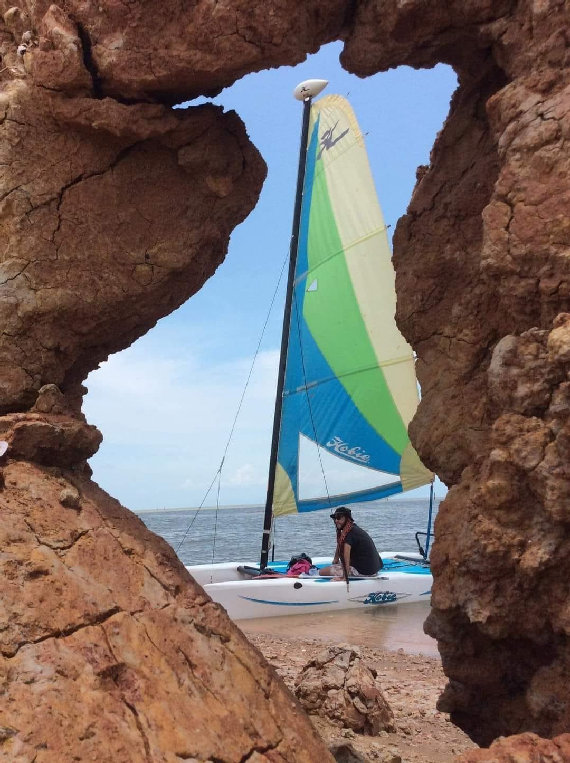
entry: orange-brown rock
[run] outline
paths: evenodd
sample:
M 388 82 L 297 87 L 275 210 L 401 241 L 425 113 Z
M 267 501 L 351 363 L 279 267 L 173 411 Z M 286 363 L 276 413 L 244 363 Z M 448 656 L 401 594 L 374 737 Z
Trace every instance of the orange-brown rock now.
M 428 66 L 440 60 L 454 65 L 460 85 L 452 100 L 450 114 L 433 148 L 430 166 L 422 170 L 406 216 L 398 224 L 394 240 L 399 325 L 416 350 L 423 401 L 410 430 L 421 457 L 452 488 L 440 508 L 432 557 L 435 582 L 428 631 L 438 639 L 444 667 L 450 681 L 441 706 L 479 742 L 487 743 L 500 734 L 531 730 L 548 737 L 570 728 L 566 678 L 570 657 L 568 611 L 570 547 L 569 393 L 570 227 L 570 160 L 567 137 L 570 130 L 569 5 L 559 0 L 524 0 L 518 3 L 454 2 L 442 4 L 373 2 L 359 5 L 342 62 L 362 75 L 399 63 Z
M 376 735 L 382 730 L 387 731 L 394 731 L 394 716 L 376 680 L 376 671 L 364 661 L 356 649 L 339 646 L 323 649 L 321 653 L 306 664 L 295 684 L 295 693 L 302 705 L 310 714 L 322 716 L 357 733 Z
M 283 0 L 180 3 L 133 3 L 30 0 L 2 1 L 0 27 L 0 369 L 0 413 L 7 416 L 1 428 L 10 444 L 0 483 L 10 506 L 15 489 L 8 481 L 31 460 L 47 469 L 62 465 L 62 480 L 83 479 L 78 497 L 63 484 L 44 509 L 45 528 L 57 527 L 58 510 L 85 520 L 85 494 L 95 506 L 108 500 L 89 485 L 82 463 L 99 438 L 81 417 L 82 380 L 108 355 L 123 348 L 199 289 L 223 258 L 231 230 L 254 206 L 265 170 L 237 115 L 209 106 L 173 111 L 169 103 L 219 91 L 247 72 L 297 61 L 331 39 L 344 39 L 343 66 L 363 76 L 400 64 L 429 67 L 441 61 L 453 65 L 460 79 L 448 119 L 434 146 L 429 167 L 421 167 L 411 203 L 394 236 L 399 325 L 416 350 L 423 398 L 410 432 L 421 457 L 453 488 L 440 509 L 434 552 L 434 610 L 427 627 L 438 639 L 450 685 L 442 702 L 479 742 L 527 729 L 551 736 L 569 727 L 566 676 L 570 662 L 567 567 L 569 560 L 569 323 L 570 302 L 569 11 L 566 0 L 406 0 L 316 0 L 296 5 Z M 130 659 L 144 665 L 145 639 L 115 601 L 120 592 L 102 581 L 93 600 L 79 592 L 64 605 L 71 623 L 96 611 L 113 621 L 105 635 L 111 652 L 131 634 Z M 89 635 L 85 627 L 36 642 L 31 672 L 61 682 L 36 717 L 38 729 L 55 711 L 70 719 L 72 667 L 58 669 L 59 651 Z M 137 600 L 139 561 L 127 550 L 144 538 L 149 555 L 161 546 L 116 508 L 107 527 L 129 525 L 121 565 L 128 595 Z M 148 605 L 172 645 L 192 636 L 193 601 L 179 597 L 177 607 Z M 28 617 L 47 634 L 44 611 L 31 593 L 43 575 L 26 577 L 27 558 L 16 555 L 12 567 L 31 609 L 16 626 L 15 642 L 27 643 Z M 215 607 L 205 606 L 203 633 L 228 628 L 229 640 L 211 639 L 220 649 L 202 665 L 216 665 L 220 699 L 234 632 Z M 111 659 L 73 650 L 77 673 L 88 672 L 88 655 L 130 704 L 131 666 L 104 672 Z M 33 706 L 34 685 L 24 667 L 6 674 L 5 689 L 22 706 Z M 111 708 L 100 715 L 109 743 L 130 750 L 129 724 Z M 24 512 L 40 504 L 45 486 L 20 478 L 17 503 Z M 187 687 L 199 684 L 193 663 L 186 662 L 169 704 L 184 706 Z M 242 703 L 226 743 L 255 736 Z M 161 682 L 148 678 L 136 685 L 147 702 Z M 90 683 L 81 702 L 92 707 L 98 690 Z M 27 735 L 8 732 L 12 752 Z M 56 564 L 53 581 L 64 581 L 68 570 Z M 161 748 L 165 755 L 191 749 L 177 744 Z M 21 646 L 10 659 L 19 665 L 29 647 Z M 219 752 L 215 729 L 204 744 Z M 74 561 L 69 573 L 80 579 L 81 565 Z M 92 574 L 107 580 L 103 562 Z
M 532 733 L 526 733 L 515 736 L 502 738 L 493 743 L 489 749 L 468 751 L 456 759 L 458 763 L 565 763 L 570 759 L 570 734 L 563 734 L 551 740 L 543 739 Z
M 208 105 L 187 111 L 146 104 L 125 105 L 109 99 L 98 100 L 80 96 L 71 99 L 38 87 L 32 91 L 21 81 L 14 81 L 0 94 L 3 140 L 3 164 L 7 167 L 0 225 L 3 235 L 0 358 L 4 370 L 0 387 L 0 413 L 32 407 L 42 386 L 57 384 L 73 409 L 79 410 L 84 376 L 111 353 L 128 345 L 197 290 L 223 258 L 231 231 L 254 205 L 264 174 L 264 163 L 248 141 L 238 116 Z M 14 163 L 12 146 L 26 145 Z
M 262 67 L 267 53 L 282 47 L 285 58 L 304 55 L 297 42 L 291 44 L 264 10 L 256 20 L 247 8 L 241 25 L 232 6 L 161 4 L 159 21 L 155 5 L 22 2 L 13 6 L 1 2 L 0 37 L 0 437 L 9 446 L 0 468 L 0 533 L 2 540 L 0 758 L 9 761 L 92 759 L 112 761 L 233 760 L 331 760 L 296 700 L 221 610 L 192 581 L 169 547 L 91 482 L 85 461 L 99 446 L 101 435 L 81 415 L 82 381 L 109 354 L 127 346 L 201 287 L 224 257 L 231 231 L 255 205 L 265 173 L 265 164 L 249 140 L 237 114 L 208 105 L 177 111 L 164 104 L 226 85 L 252 67 Z M 295 21 L 306 45 L 335 19 L 314 25 L 315 12 L 308 7 Z M 213 13 L 229 27 L 224 34 L 208 16 Z M 267 42 L 248 41 L 263 29 Z
M 115 763 L 186 760 L 246 760 L 297 761 L 332 760 L 325 746 L 318 740 L 303 711 L 275 673 L 227 617 L 192 580 L 167 544 L 146 530 L 143 523 L 94 485 L 86 475 L 11 461 L 4 467 L 5 487 L 0 493 L 0 536 L 2 547 L 0 594 L 2 605 L 0 641 L 0 682 L 3 690 L 0 706 L 0 760 L 9 761 L 99 760 Z M 66 506 L 61 493 L 80 495 L 80 508 Z

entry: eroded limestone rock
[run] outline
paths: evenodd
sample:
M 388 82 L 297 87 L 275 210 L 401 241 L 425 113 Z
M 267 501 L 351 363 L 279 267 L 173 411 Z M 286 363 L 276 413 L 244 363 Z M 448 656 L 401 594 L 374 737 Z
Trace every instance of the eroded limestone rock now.
M 432 559 L 435 581 L 428 632 L 437 638 L 450 683 L 441 704 L 478 742 L 487 743 L 498 735 L 530 730 L 549 736 L 567 730 L 570 720 L 565 682 L 570 657 L 567 566 L 570 560 L 568 438 L 569 415 L 568 314 L 570 310 L 570 160 L 567 137 L 570 131 L 569 6 L 561 0 L 526 0 L 517 3 L 480 1 L 433 4 L 393 1 L 359 4 L 342 59 L 345 67 L 364 75 L 401 63 L 424 66 L 443 61 L 453 65 L 460 78 L 448 118 L 434 146 L 429 167 L 422 169 L 406 216 L 399 221 L 394 238 L 399 325 L 417 353 L 422 403 L 409 431 L 422 459 L 452 488 L 438 513 Z
M 462 726 L 470 726 L 476 714 L 474 733 L 493 739 L 506 726 L 514 729 L 565 730 L 570 720 L 566 706 L 558 699 L 565 694 L 567 654 L 564 637 L 569 628 L 568 579 L 559 565 L 570 551 L 568 528 L 570 517 L 570 366 L 562 340 L 570 326 L 570 315 L 560 315 L 552 331 L 533 329 L 517 337 L 510 335 L 497 344 L 489 368 L 489 403 L 500 411 L 491 429 L 487 456 L 465 470 L 460 484 L 449 491 L 445 511 L 438 517 L 437 532 L 446 538 L 451 530 L 455 540 L 452 546 L 441 542 L 433 548 L 432 561 L 435 576 L 434 597 L 436 608 L 427 623 L 429 632 L 438 637 L 446 671 L 453 679 L 441 701 L 441 709 L 451 711 Z M 501 709 L 500 718 L 475 699 L 483 695 L 498 699 Z M 451 529 L 462 522 L 461 534 Z
M 264 163 L 248 141 L 238 116 L 208 105 L 184 112 L 150 104 L 130 105 L 78 96 L 72 99 L 37 88 L 33 92 L 21 82 L 11 84 L 0 95 L 0 112 L 3 107 L 3 160 L 11 172 L 4 177 L 6 189 L 0 210 L 0 227 L 4 248 L 0 270 L 2 283 L 0 357 L 4 371 L 0 394 L 0 411 L 24 410 L 34 404 L 39 388 L 54 383 L 78 410 L 82 393 L 81 382 L 109 353 L 125 347 L 197 290 L 223 258 L 231 230 L 247 214 L 256 200 L 264 174 Z M 26 145 L 14 164 L 12 145 Z
M 403 63 L 419 67 L 449 62 L 460 77 L 448 119 L 436 141 L 428 168 L 422 166 L 408 212 L 398 225 L 394 240 L 399 324 L 416 351 L 423 397 L 410 432 L 421 457 L 453 488 L 440 509 L 434 553 L 434 610 L 427 627 L 437 636 L 450 685 L 444 700 L 454 718 L 480 742 L 528 728 L 549 736 L 569 727 L 564 677 L 570 663 L 567 568 L 569 559 L 568 363 L 570 159 L 569 9 L 565 0 L 452 0 L 448 2 L 313 0 L 294 7 L 281 0 L 180 3 L 167 0 L 160 8 L 142 3 L 19 0 L 15 5 L 2 0 L 0 30 L 0 368 L 1 437 L 9 440 L 2 499 L 15 495 L 9 480 L 32 459 L 50 469 L 63 464 L 62 480 L 86 479 L 83 462 L 98 439 L 81 417 L 82 380 L 107 356 L 129 344 L 198 289 L 223 258 L 231 230 L 253 208 L 265 170 L 238 117 L 209 106 L 174 112 L 167 104 L 222 89 L 247 72 L 296 61 L 328 40 L 345 39 L 344 66 L 363 76 Z M 16 623 L 15 643 L 28 644 L 27 615 L 46 636 L 33 644 L 32 675 L 52 672 L 60 651 L 88 636 L 86 627 L 53 640 L 30 593 L 44 575 L 25 577 L 27 558 L 16 556 L 10 567 L 21 580 L 31 612 Z M 140 663 L 147 647 L 129 599 L 118 605 L 102 586 L 84 611 L 104 613 L 123 649 L 129 632 Z M 191 602 L 161 608 L 159 596 L 148 609 L 177 645 L 189 637 Z M 132 685 L 128 658 L 103 657 L 100 672 L 111 697 Z M 5 685 L 21 705 L 31 706 L 34 683 L 17 678 L 29 645 L 15 651 Z M 131 750 L 130 722 L 145 724 L 127 705 L 122 717 L 112 703 L 101 718 L 120 725 L 109 732 L 121 750 Z M 63 507 L 58 497 L 44 506 L 46 527 L 57 526 L 57 511 L 86 522 L 88 483 L 84 482 L 79 511 Z M 42 501 L 43 490 L 19 480 L 17 503 L 21 509 Z M 28 745 L 26 733 L 2 722 L 4 745 Z M 222 682 L 233 632 L 221 642 L 216 677 Z M 177 698 L 196 680 L 189 661 L 174 691 Z M 91 648 L 72 647 L 78 673 L 91 662 Z M 139 556 L 124 552 L 125 581 L 140 570 Z M 146 679 L 137 684 L 145 711 L 156 686 Z M 60 683 L 72 668 L 61 668 L 56 699 L 73 695 L 73 685 Z M 158 747 L 186 754 L 188 746 L 161 737 Z M 117 507 L 106 519 L 110 526 L 132 521 Z M 201 607 L 210 629 L 220 614 L 216 608 Z M 86 707 L 100 691 L 95 683 L 86 688 Z M 133 544 L 142 537 L 139 525 L 128 524 Z M 242 739 L 243 726 L 236 721 L 229 736 Z M 48 698 L 36 718 L 52 717 Z M 62 400 L 41 390 L 58 387 Z M 160 542 L 145 536 L 154 554 Z M 213 735 L 209 755 L 220 753 Z
M 376 680 L 376 671 L 364 663 L 357 650 L 340 647 L 325 648 L 319 657 L 307 663 L 296 682 L 295 694 L 309 714 L 320 715 L 335 721 L 342 727 L 349 728 L 358 733 L 376 735 L 382 730 L 394 730 L 394 719 L 393 714 Z
M 570 734 L 563 734 L 551 740 L 542 739 L 531 733 L 526 733 L 519 735 L 500 739 L 493 743 L 489 749 L 470 751 L 457 758 L 458 763 L 562 763 L 570 759 Z
M 0 632 L 0 679 L 3 699 L 0 708 L 0 759 L 7 761 L 93 759 L 115 763 L 185 760 L 333 760 L 324 745 L 318 740 L 304 712 L 264 660 L 226 616 L 192 580 L 168 544 L 147 531 L 142 522 L 93 484 L 86 475 L 55 470 L 20 462 L 11 462 L 4 468 L 5 486 L 0 492 L 0 511 L 2 628 Z M 72 510 L 60 500 L 63 493 L 81 495 L 81 511 Z
M 0 710 L 0 758 L 8 761 L 90 759 L 106 761 L 235 760 L 332 760 L 295 700 L 222 611 L 194 584 L 170 548 L 91 482 L 85 460 L 96 451 L 102 436 L 81 415 L 82 381 L 107 356 L 133 341 L 199 289 L 223 258 L 231 231 L 255 205 L 266 169 L 237 115 L 208 105 L 179 111 L 151 100 L 172 101 L 179 91 L 187 97 L 203 91 L 197 67 L 184 63 L 184 83 L 176 75 L 177 50 L 166 51 L 167 70 L 159 74 L 148 52 L 164 48 L 155 8 L 147 8 L 146 25 L 134 31 L 142 6 L 109 4 L 66 6 L 24 1 L 19 7 L 2 5 L 0 95 L 0 439 L 8 443 L 0 474 L 0 534 L 2 538 L 0 668 L 3 698 Z M 122 75 L 102 35 L 111 69 L 117 68 L 116 84 L 108 86 L 93 28 L 112 15 L 130 39 Z M 188 38 L 188 24 L 211 45 L 211 30 L 192 25 L 194 9 L 160 7 L 166 37 L 179 24 L 181 41 Z M 205 62 L 217 90 L 245 71 L 243 64 L 222 68 Z M 127 73 L 134 84 L 115 99 L 105 96 Z M 133 101 L 153 81 L 160 96 L 141 94 L 142 103 Z M 141 60 L 140 33 L 150 42 Z M 259 57 L 258 45 L 244 44 Z

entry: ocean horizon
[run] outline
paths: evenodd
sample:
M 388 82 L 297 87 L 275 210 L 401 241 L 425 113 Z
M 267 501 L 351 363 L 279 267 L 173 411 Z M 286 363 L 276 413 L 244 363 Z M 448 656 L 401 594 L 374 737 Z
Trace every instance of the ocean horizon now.
M 151 512 L 174 511 L 172 512 L 212 510 L 243 509 L 262 509 L 266 505 L 263 503 L 247 503 L 245 504 L 230 504 L 215 506 L 216 505 L 197 507 L 199 506 L 177 507 L 160 507 L 133 509 L 130 510 L 137 515 Z M 411 499 L 400 497 L 390 496 L 373 503 L 403 503 L 410 502 L 415 503 L 420 502 L 424 499 Z M 437 505 L 445 498 L 434 496 L 434 504 Z M 426 497 L 426 504 L 429 499 Z M 365 504 L 357 504 L 361 506 Z

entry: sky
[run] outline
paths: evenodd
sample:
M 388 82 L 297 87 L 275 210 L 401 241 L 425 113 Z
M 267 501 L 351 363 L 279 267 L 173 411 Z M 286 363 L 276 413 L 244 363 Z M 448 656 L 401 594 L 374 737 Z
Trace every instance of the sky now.
M 343 45 L 336 43 L 324 47 L 301 64 L 247 75 L 212 101 L 241 115 L 249 136 L 268 164 L 268 174 L 257 207 L 232 234 L 226 259 L 198 293 L 125 351 L 114 355 L 88 376 L 84 410 L 89 422 L 100 428 L 105 440 L 90 462 L 96 483 L 133 510 L 264 503 L 265 497 L 285 286 L 281 280 L 219 480 L 207 496 L 220 464 L 267 315 L 289 250 L 303 105 L 292 97 L 293 88 L 304 79 L 319 78 L 330 80 L 324 94 L 337 93 L 350 99 L 364 136 L 378 195 L 391 234 L 410 201 L 417 166 L 429 163 L 429 152 L 448 112 L 450 98 L 457 85 L 455 73 L 446 65 L 417 71 L 405 66 L 361 80 L 341 69 L 338 59 Z M 404 495 L 413 499 L 428 494 L 428 486 Z M 438 480 L 435 493 L 442 496 L 446 490 Z

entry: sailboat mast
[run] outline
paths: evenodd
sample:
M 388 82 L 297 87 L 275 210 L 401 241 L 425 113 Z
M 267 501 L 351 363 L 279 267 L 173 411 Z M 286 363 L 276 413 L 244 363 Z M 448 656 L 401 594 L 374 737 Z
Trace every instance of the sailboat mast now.
M 271 531 L 274 490 L 282 412 L 282 401 L 285 378 L 286 364 L 289 336 L 289 331 L 297 256 L 305 174 L 310 112 L 313 94 L 317 94 L 309 90 L 306 97 L 302 97 L 304 106 L 303 112 L 295 204 L 293 217 L 288 276 L 282 331 L 280 357 L 274 414 L 268 481 L 261 550 L 260 567 L 265 568 L 268 562 L 270 535 Z M 301 83 L 295 92 L 297 97 L 297 92 L 305 83 Z M 320 89 L 327 83 L 323 83 Z

